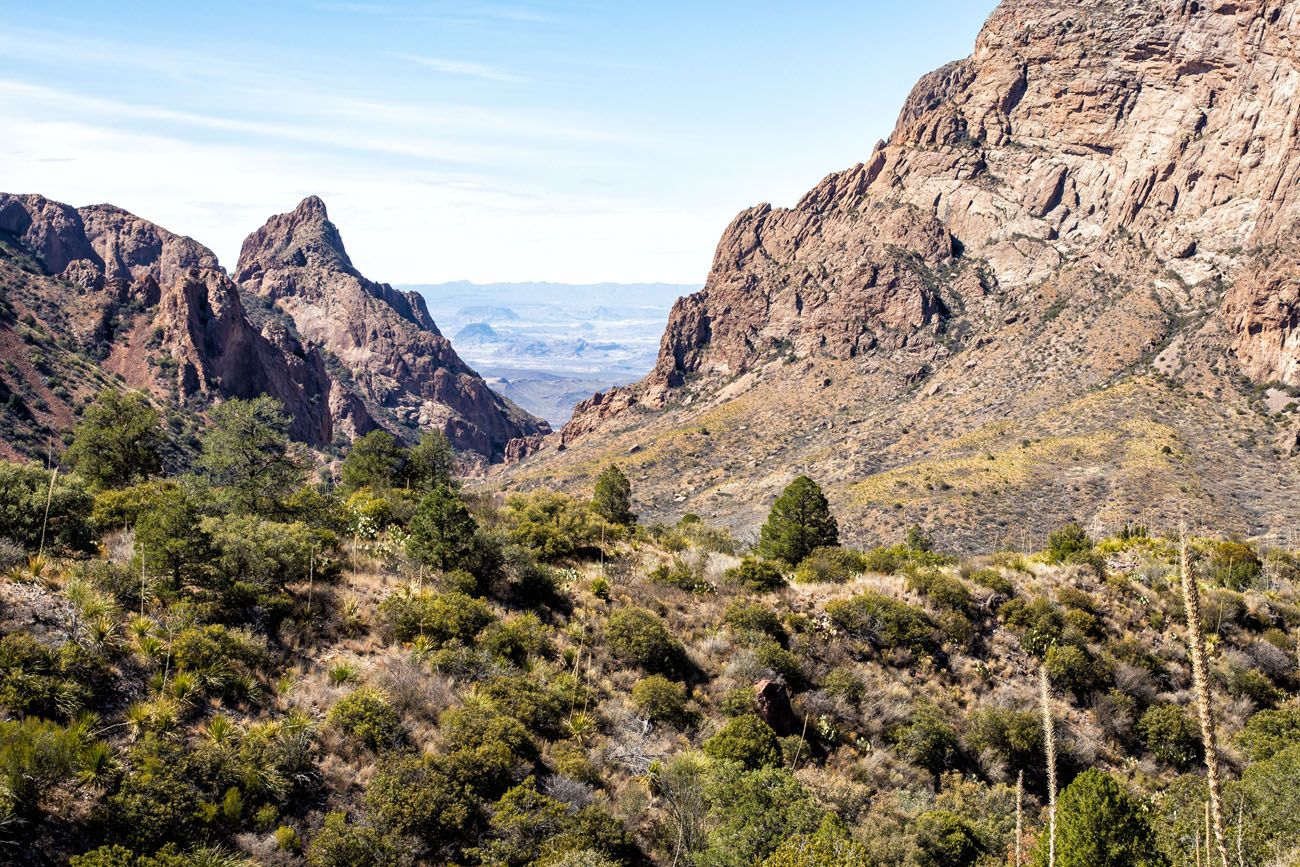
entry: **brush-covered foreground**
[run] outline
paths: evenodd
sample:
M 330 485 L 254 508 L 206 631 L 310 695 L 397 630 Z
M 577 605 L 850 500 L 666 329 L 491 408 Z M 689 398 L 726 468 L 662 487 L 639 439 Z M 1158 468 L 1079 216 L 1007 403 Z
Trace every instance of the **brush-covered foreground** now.
M 1137 526 L 1101 541 L 1070 525 L 1053 534 L 1046 551 L 956 559 L 934 551 L 920 528 L 861 551 L 844 548 L 817 484 L 799 479 L 777 503 L 753 550 L 690 516 L 674 527 L 637 525 L 627 477 L 608 468 L 587 501 L 545 491 L 503 498 L 458 485 L 449 448 L 435 436 L 408 450 L 379 433 L 360 439 L 341 466 L 317 466 L 287 440 L 287 421 L 268 400 L 223 403 L 194 455 L 170 442 L 145 398 L 106 394 L 84 414 L 60 470 L 0 463 L 0 861 L 84 866 L 461 864 L 590 867 L 655 863 L 703 867 L 929 865 L 1047 864 L 1047 781 L 1038 671 L 1049 673 L 1059 779 L 1055 864 L 1068 866 L 1217 864 L 1206 840 L 1206 785 L 1174 540 Z M 1294 864 L 1300 832 L 1300 559 L 1211 535 L 1191 539 L 1223 759 L 1225 846 L 1232 864 Z M 1017 839 L 1017 780 L 1023 780 L 1021 832 Z

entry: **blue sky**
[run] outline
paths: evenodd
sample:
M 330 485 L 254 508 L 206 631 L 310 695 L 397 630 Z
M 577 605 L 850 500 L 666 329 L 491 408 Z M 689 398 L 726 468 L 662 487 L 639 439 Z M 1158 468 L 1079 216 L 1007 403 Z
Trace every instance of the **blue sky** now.
M 994 0 L 911 0 L 907 2 L 802 2 L 527 0 L 500 3 L 345 0 L 318 2 L 108 3 L 71 0 L 48 5 L 0 0 L 0 191 L 41 193 L 77 205 L 109 201 L 210 245 L 232 269 L 243 236 L 311 192 L 323 196 L 360 270 L 385 282 L 534 280 L 703 282 L 722 228 L 739 210 L 761 201 L 790 205 L 827 173 L 860 162 L 891 129 L 903 98 L 921 73 L 969 53 Z

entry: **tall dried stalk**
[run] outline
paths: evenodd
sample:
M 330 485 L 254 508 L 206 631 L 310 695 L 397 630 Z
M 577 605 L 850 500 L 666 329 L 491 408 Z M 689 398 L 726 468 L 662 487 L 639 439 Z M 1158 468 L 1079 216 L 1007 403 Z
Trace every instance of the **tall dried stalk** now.
M 50 482 L 48 490 L 41 530 L 38 552 L 38 560 L 43 558 L 46 540 L 46 536 L 49 518 L 52 502 L 52 497 L 59 468 L 55 467 L 51 471 Z
M 1018 772 L 1015 794 L 1016 804 L 1014 855 L 1014 867 L 1022 867 L 1023 805 L 1024 777 L 1023 770 Z
M 1199 589 L 1189 566 L 1187 542 L 1185 532 L 1180 535 L 1180 564 L 1183 598 L 1187 624 L 1189 650 L 1192 664 L 1193 684 L 1202 734 L 1207 775 L 1208 803 L 1208 826 L 1206 832 L 1207 855 L 1212 840 L 1224 867 L 1228 867 L 1228 856 L 1223 829 L 1216 725 L 1210 699 L 1205 657 L 1205 645 L 1201 627 L 1201 611 Z
M 1048 821 L 1049 825 L 1048 856 L 1048 867 L 1054 867 L 1056 842 L 1056 794 L 1057 786 L 1056 763 L 1056 748 L 1054 730 L 1050 707 L 1050 688 L 1047 670 L 1045 664 L 1040 666 L 1039 673 L 1040 699 L 1044 730 L 1048 788 Z

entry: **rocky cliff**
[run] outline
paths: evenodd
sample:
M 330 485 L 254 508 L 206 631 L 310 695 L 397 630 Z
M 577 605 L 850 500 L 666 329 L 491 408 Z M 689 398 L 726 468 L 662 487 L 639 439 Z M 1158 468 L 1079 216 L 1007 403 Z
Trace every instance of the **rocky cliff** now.
M 458 447 L 485 460 L 500 459 L 510 438 L 546 433 L 548 428 L 495 394 L 459 358 L 437 330 L 420 298 L 363 279 L 353 268 L 320 200 L 309 199 L 293 213 L 276 217 L 246 242 L 238 276 L 255 295 L 244 295 L 207 248 L 108 204 L 76 209 L 38 196 L 0 194 L 0 391 L 10 429 L 0 440 L 6 454 L 43 452 L 75 419 L 74 407 L 112 382 L 153 392 L 163 404 L 194 412 L 216 399 L 267 394 L 282 402 L 292 417 L 292 435 L 313 446 L 326 446 L 382 425 L 411 440 L 430 426 L 445 430 Z
M 91 353 L 104 373 L 114 374 L 129 387 L 145 389 L 183 404 L 221 398 L 269 394 L 282 402 L 293 417 L 293 436 L 317 446 L 332 440 L 331 418 L 319 396 L 328 392 L 329 381 L 320 356 L 274 326 L 260 332 L 248 321 L 237 289 L 209 249 L 110 205 L 98 205 L 77 209 L 36 196 L 0 195 L 0 231 L 8 236 L 16 250 L 28 253 L 35 264 L 10 300 L 28 303 L 27 316 L 65 351 Z M 5 356 L 12 366 L 21 362 L 16 351 Z M 12 273 L 17 260 L 9 256 L 4 263 Z
M 1293 391 L 1300 383 L 1296 260 L 1290 244 L 1300 212 L 1295 88 L 1300 81 L 1300 2 L 1250 2 L 1006 0 L 990 17 L 971 56 L 923 77 L 906 101 L 893 132 L 861 165 L 830 175 L 791 209 L 760 206 L 741 213 L 722 237 L 704 289 L 676 303 L 655 366 L 645 381 L 587 400 L 558 436 L 515 445 L 512 454 L 542 451 L 510 474 L 508 484 L 582 482 L 591 463 L 616 455 L 635 467 L 669 461 L 674 485 L 644 491 L 651 507 L 668 516 L 694 508 L 747 527 L 760 509 L 740 489 L 774 490 L 799 466 L 824 478 L 863 534 L 906 517 L 963 540 L 987 537 L 1033 485 L 1072 480 L 1034 522 L 1036 530 L 1068 516 L 1105 521 L 1232 518 L 1242 532 L 1263 532 L 1294 519 L 1296 507 L 1282 490 L 1295 481 Z M 702 429 L 710 445 L 683 449 Z
M 442 429 L 457 447 L 499 460 L 512 439 L 548 433 L 550 428 L 492 391 L 461 359 L 433 322 L 420 295 L 366 279 L 354 267 L 321 199 L 311 196 L 291 212 L 275 216 L 245 240 L 234 277 L 246 293 L 256 293 L 287 315 L 303 338 L 330 355 L 345 372 L 355 401 L 348 405 L 332 405 L 338 424 L 356 426 L 356 417 L 374 420 L 411 440 L 428 427 Z

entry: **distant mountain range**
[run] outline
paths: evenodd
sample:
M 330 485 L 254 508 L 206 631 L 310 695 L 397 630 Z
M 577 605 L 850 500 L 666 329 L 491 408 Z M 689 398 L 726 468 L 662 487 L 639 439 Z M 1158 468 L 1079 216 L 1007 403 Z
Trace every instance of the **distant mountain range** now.
M 653 367 L 670 308 L 677 299 L 698 290 L 699 286 L 666 284 L 600 284 L 578 285 L 539 282 L 484 284 L 456 282 L 430 285 L 409 285 L 401 288 L 419 292 L 444 333 L 451 335 L 458 352 L 504 396 L 555 425 L 568 421 L 574 405 L 599 390 L 636 381 Z

